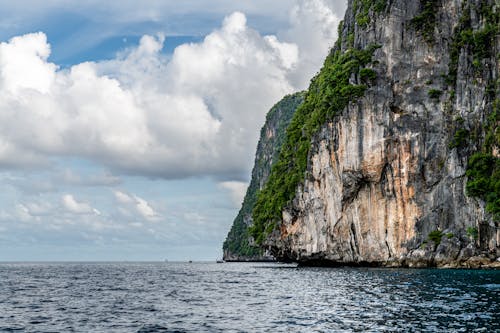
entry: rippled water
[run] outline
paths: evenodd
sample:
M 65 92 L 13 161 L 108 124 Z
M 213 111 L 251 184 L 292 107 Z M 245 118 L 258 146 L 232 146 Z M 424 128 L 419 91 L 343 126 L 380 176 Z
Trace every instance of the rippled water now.
M 365 268 L 299 268 L 280 264 L 150 263 L 13 263 L 0 265 L 0 331 L 39 332 L 277 332 L 397 331 L 490 332 L 500 331 L 500 271 L 379 269 Z

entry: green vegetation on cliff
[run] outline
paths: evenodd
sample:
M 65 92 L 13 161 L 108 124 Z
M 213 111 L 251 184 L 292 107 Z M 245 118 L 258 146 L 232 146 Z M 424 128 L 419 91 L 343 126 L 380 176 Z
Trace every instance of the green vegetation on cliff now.
M 489 69 L 483 66 L 484 61 L 495 56 L 495 39 L 500 33 L 500 13 L 498 9 L 494 10 L 494 6 L 488 1 L 483 1 L 476 5 L 470 4 L 464 5 L 463 13 L 454 32 L 454 37 L 450 49 L 450 59 L 449 72 L 446 80 L 449 85 L 456 85 L 460 55 L 465 53 L 474 70 L 475 74 L 484 79 L 488 77 Z M 500 148 L 500 130 L 498 126 L 500 119 L 500 82 L 492 76 L 488 85 L 486 97 L 493 108 L 482 128 L 485 135 L 481 150 L 474 153 L 469 157 L 466 174 L 468 178 L 466 186 L 466 195 L 480 198 L 486 202 L 486 211 L 492 214 L 496 220 L 500 220 L 500 159 L 493 151 Z M 467 148 L 470 133 L 467 129 L 459 128 L 455 133 L 449 148 Z M 478 29 L 473 29 L 471 14 L 480 15 L 480 21 L 484 24 Z M 459 118 L 463 122 L 463 118 Z
M 419 31 L 428 43 L 432 43 L 434 39 L 434 32 L 437 19 L 438 8 L 439 0 L 421 0 L 420 2 L 421 10 L 420 14 L 414 17 L 411 22 L 417 31 Z
M 376 13 L 379 13 L 385 10 L 387 6 L 387 0 L 353 0 L 353 11 L 356 15 L 355 14 L 356 23 L 361 27 L 366 27 L 370 22 L 370 10 L 372 10 Z
M 450 58 L 449 71 L 447 79 L 447 83 L 451 85 L 455 84 L 457 77 L 457 73 L 460 54 L 464 50 L 472 56 L 472 62 L 477 72 L 482 68 L 481 64 L 483 59 L 492 57 L 494 52 L 495 36 L 500 33 L 499 18 L 499 11 L 493 11 L 493 6 L 485 2 L 481 4 L 477 12 L 481 15 L 484 25 L 481 29 L 473 30 L 471 19 L 471 10 L 470 6 L 465 6 L 458 25 L 455 29 L 454 33 L 454 37 L 450 47 Z
M 259 188 L 266 182 L 269 175 L 272 163 L 276 160 L 280 149 L 284 141 L 286 130 L 295 112 L 304 99 L 304 93 L 302 92 L 286 96 L 271 109 L 266 117 L 266 124 L 261 128 L 260 138 L 255 160 L 254 168 L 252 172 L 252 178 L 248 188 L 241 208 L 233 223 L 233 224 L 223 245 L 224 254 L 236 258 L 248 260 L 257 259 L 263 255 L 261 248 L 253 244 L 248 230 L 248 226 L 251 222 L 252 211 L 254 206 Z M 268 138 L 267 130 L 273 130 L 274 136 Z
M 466 186 L 466 191 L 467 195 L 480 198 L 486 202 L 486 211 L 492 214 L 495 220 L 500 220 L 500 158 L 492 152 L 500 147 L 500 130 L 498 126 L 500 119 L 500 99 L 496 99 L 493 103 L 493 111 L 489 116 L 485 125 L 485 140 L 481 151 L 472 154 L 469 159 L 466 174 L 468 178 Z M 500 94 L 497 87 L 497 94 Z
M 282 210 L 293 198 L 298 185 L 304 180 L 307 166 L 307 159 L 313 135 L 319 130 L 322 125 L 331 120 L 345 108 L 349 102 L 363 96 L 367 87 L 363 84 L 351 84 L 353 76 L 358 83 L 362 72 L 363 79 L 374 78 L 373 73 L 362 69 L 371 62 L 373 53 L 378 46 L 372 45 L 363 50 L 352 48 L 344 52 L 337 49 L 333 50 L 326 59 L 323 67 L 317 76 L 312 80 L 304 101 L 295 114 L 286 132 L 286 138 L 277 161 L 272 168 L 270 177 L 264 189 L 258 193 L 253 213 L 254 223 L 250 230 L 257 244 L 261 244 L 264 239 L 276 226 L 281 219 Z
M 468 181 L 466 186 L 466 190 L 468 195 L 481 198 L 486 201 L 486 210 L 495 215 L 496 219 L 500 217 L 500 159 L 488 153 L 475 153 L 470 157 L 467 170 Z

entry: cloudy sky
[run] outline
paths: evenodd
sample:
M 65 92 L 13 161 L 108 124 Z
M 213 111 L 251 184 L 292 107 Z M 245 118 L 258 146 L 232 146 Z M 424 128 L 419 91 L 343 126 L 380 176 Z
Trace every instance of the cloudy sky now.
M 0 176 L 0 260 L 213 260 L 221 255 L 221 245 L 239 208 L 248 182 L 259 132 L 268 109 L 286 94 L 306 88 L 310 79 L 319 69 L 336 36 L 336 27 L 345 9 L 345 0 L 242 0 L 124 1 L 0 0 Z

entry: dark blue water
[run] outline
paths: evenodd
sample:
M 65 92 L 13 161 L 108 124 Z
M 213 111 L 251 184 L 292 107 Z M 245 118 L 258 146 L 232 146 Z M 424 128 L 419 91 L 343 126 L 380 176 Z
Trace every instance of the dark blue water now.
M 350 268 L 302 268 L 273 264 L 157 263 L 16 263 L 0 265 L 0 332 L 267 332 L 378 332 L 383 331 L 500 332 L 500 271 L 376 269 Z

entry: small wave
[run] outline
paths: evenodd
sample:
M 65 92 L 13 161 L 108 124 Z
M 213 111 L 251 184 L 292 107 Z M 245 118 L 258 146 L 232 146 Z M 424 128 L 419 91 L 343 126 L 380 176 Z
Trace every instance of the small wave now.
M 145 325 L 138 330 L 137 333 L 155 333 L 159 332 L 164 333 L 181 333 L 185 331 L 173 330 L 171 330 L 166 327 L 159 325 L 154 324 L 152 325 Z
M 471 274 L 467 271 L 439 271 L 401 270 L 311 269 L 306 268 L 281 270 L 261 268 L 246 264 L 223 265 L 189 264 L 191 275 L 175 274 L 176 270 L 183 272 L 187 265 L 170 265 L 166 274 L 164 266 L 154 266 L 146 263 L 132 265 L 104 264 L 100 266 L 81 264 L 88 272 L 79 283 L 71 283 L 74 270 L 63 265 L 41 265 L 36 269 L 46 276 L 58 276 L 48 284 L 46 280 L 35 281 L 32 276 L 36 272 L 21 265 L 3 273 L 0 285 L 0 332 L 46 331 L 65 332 L 76 330 L 90 332 L 135 332 L 139 333 L 172 332 L 284 332 L 389 331 L 388 327 L 398 331 L 414 331 L 431 330 L 439 326 L 443 332 L 461 330 L 469 332 L 485 326 L 489 332 L 500 332 L 498 296 L 500 288 L 497 274 Z
M 484 284 L 486 285 L 481 285 L 484 287 L 490 289 L 500 289 L 500 284 Z

